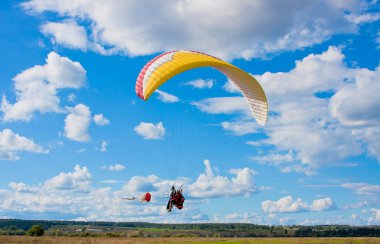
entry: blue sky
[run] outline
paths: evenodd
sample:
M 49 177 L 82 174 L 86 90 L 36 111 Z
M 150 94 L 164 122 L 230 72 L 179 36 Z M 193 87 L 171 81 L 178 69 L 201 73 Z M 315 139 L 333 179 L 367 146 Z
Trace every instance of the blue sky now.
M 268 1 L 135 1 L 63 1 L 34 0 L 30 1 L 1 1 L 0 6 L 0 88 L 2 97 L 0 111 L 0 218 L 172 222 L 244 222 L 260 224 L 338 224 L 364 225 L 380 223 L 380 95 L 380 30 L 380 14 L 378 1 L 288 1 L 283 3 Z M 248 109 L 240 93 L 224 75 L 211 68 L 190 70 L 175 77 L 165 84 L 145 103 L 136 96 L 134 86 L 138 74 L 146 62 L 163 52 L 180 49 L 201 51 L 224 59 L 252 74 L 263 86 L 269 101 L 269 119 L 265 127 L 260 127 L 249 114 Z M 169 214 L 165 212 L 166 195 L 172 184 L 184 184 L 185 209 Z M 147 191 L 153 195 L 152 202 L 148 204 L 123 201 L 122 197 L 138 195 Z

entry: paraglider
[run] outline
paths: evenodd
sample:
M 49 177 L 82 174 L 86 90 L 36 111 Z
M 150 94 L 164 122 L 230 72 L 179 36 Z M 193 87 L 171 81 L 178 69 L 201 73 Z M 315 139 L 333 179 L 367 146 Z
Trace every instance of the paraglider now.
M 204 53 L 194 51 L 178 50 L 164 53 L 154 58 L 145 65 L 140 72 L 136 81 L 135 89 L 138 96 L 145 101 L 164 83 L 173 77 L 187 70 L 203 67 L 212 67 L 226 75 L 238 88 L 241 92 L 247 103 L 251 113 L 259 125 L 266 125 L 268 114 L 268 105 L 265 93 L 258 81 L 253 76 L 239 68 L 227 62 L 220 59 Z M 185 199 L 182 194 L 182 186 L 178 191 L 172 186 L 170 197 L 167 204 L 167 211 L 171 212 L 173 205 L 182 210 Z
M 170 197 L 167 204 L 167 208 L 166 208 L 168 212 L 172 212 L 171 211 L 174 205 L 175 206 L 179 209 L 181 209 L 183 208 L 183 204 L 185 200 L 185 199 L 182 194 L 182 185 L 177 191 L 174 186 L 174 184 L 171 189 L 171 192 Z
M 148 100 L 149 98 L 156 89 L 168 80 L 178 74 L 191 69 L 202 67 L 213 67 L 226 75 L 241 91 L 246 101 L 253 116 L 259 125 L 263 125 L 266 123 L 268 114 L 268 106 L 266 96 L 261 86 L 253 76 L 237 67 L 220 59 L 204 53 L 192 51 L 178 50 L 180 51 L 172 51 L 164 53 L 154 58 L 143 67 L 138 76 L 135 88 L 137 95 L 144 100 Z

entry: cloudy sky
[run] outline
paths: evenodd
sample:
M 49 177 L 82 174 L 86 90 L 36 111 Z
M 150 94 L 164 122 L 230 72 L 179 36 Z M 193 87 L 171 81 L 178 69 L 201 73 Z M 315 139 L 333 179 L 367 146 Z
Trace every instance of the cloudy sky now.
M 357 225 L 380 224 L 380 10 L 378 1 L 298 1 L 197 0 L 141 1 L 98 1 L 33 0 L 29 1 L 0 1 L 0 92 L 0 218 L 172 222 L 243 222 L 261 224 L 348 224 Z M 211 68 L 196 69 L 178 75 L 162 86 L 145 102 L 136 96 L 134 87 L 139 71 L 151 59 L 162 52 L 180 49 L 201 51 L 224 59 L 252 74 L 263 86 L 269 101 L 269 120 L 265 126 L 259 126 L 249 114 L 247 106 L 238 89 L 222 74 Z M 164 211 L 171 184 L 184 185 L 185 209 L 168 214 Z M 146 191 L 152 193 L 152 203 L 125 202 L 122 197 L 138 196 Z

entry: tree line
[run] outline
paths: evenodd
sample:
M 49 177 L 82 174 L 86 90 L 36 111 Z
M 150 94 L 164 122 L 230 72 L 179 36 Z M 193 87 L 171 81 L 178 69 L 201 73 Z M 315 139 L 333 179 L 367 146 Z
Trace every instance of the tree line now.
M 33 235 L 40 236 L 50 229 L 50 234 L 55 233 L 51 230 L 60 230 L 61 235 L 71 235 L 76 234 L 84 236 L 96 236 L 97 234 L 86 231 L 81 233 L 70 233 L 74 226 L 83 230 L 87 230 L 93 228 L 102 228 L 107 230 L 109 235 L 119 236 L 122 229 L 138 230 L 141 236 L 150 236 L 157 233 L 152 230 L 164 230 L 166 235 L 182 235 L 181 231 L 192 231 L 193 235 L 204 236 L 235 237 L 380 237 L 380 226 L 360 226 L 338 225 L 302 226 L 297 225 L 289 226 L 276 226 L 262 225 L 243 223 L 207 223 L 185 224 L 166 224 L 139 222 L 106 222 L 68 221 L 27 220 L 9 219 L 0 219 L 0 235 Z M 67 229 L 66 233 L 61 231 Z

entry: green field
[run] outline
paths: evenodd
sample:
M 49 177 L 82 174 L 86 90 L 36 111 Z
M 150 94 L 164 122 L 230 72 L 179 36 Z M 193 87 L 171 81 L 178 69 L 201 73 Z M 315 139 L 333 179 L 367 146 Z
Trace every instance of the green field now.
M 262 244 L 292 244 L 303 243 L 318 244 L 323 243 L 346 244 L 371 244 L 380 243 L 380 238 L 307 238 L 191 238 L 187 237 L 183 238 L 125 238 L 119 237 L 115 238 L 95 237 L 53 237 L 49 236 L 39 237 L 17 236 L 0 236 L 0 243 L 62 243 L 68 244 L 73 243 L 81 243 L 85 244 L 100 243 L 109 244 L 116 243 L 202 243 L 206 244 L 219 243 L 238 243 L 245 244 L 243 243 Z

